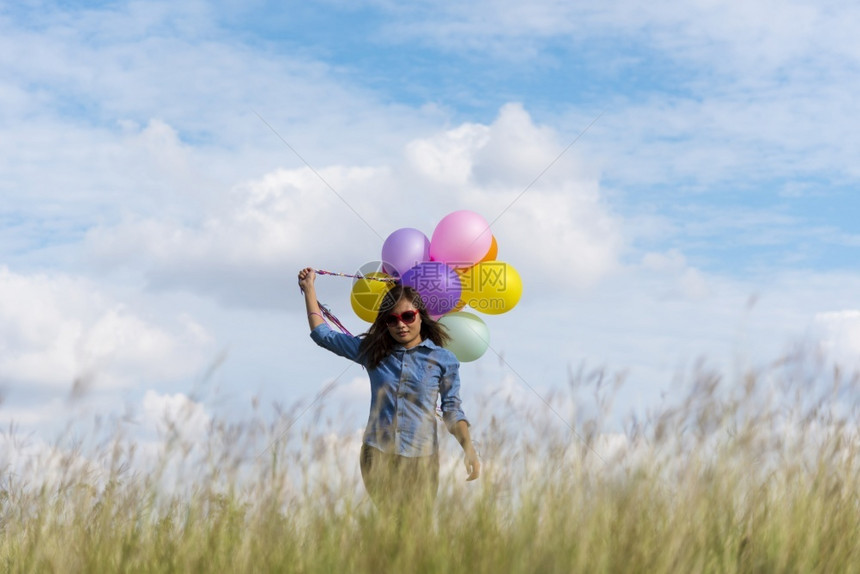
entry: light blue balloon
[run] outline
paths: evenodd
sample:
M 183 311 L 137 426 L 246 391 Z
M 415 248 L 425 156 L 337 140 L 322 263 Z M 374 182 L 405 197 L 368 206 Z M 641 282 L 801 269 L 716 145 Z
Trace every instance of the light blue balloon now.
M 451 339 L 445 346 L 462 362 L 470 362 L 478 359 L 485 353 L 489 346 L 490 337 L 488 328 L 484 321 L 476 315 L 468 312 L 461 311 L 447 314 L 439 318 L 439 323 L 445 326 Z

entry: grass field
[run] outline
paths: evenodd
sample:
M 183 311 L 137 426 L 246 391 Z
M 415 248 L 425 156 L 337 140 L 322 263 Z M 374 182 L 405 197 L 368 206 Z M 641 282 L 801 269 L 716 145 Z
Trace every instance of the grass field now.
M 164 433 L 165 447 L 144 457 L 121 430 L 97 444 L 59 442 L 51 454 L 4 472 L 0 492 L 0 561 L 7 572 L 673 572 L 860 572 L 860 442 L 856 421 L 857 378 L 835 372 L 823 377 L 781 367 L 728 380 L 702 369 L 694 374 L 683 395 L 641 420 L 625 419 L 621 431 L 610 432 L 612 389 L 592 377 L 573 384 L 571 394 L 591 393 L 592 415 L 573 421 L 510 410 L 475 416 L 484 468 L 479 484 L 466 484 L 454 441 L 444 442 L 443 478 L 432 519 L 399 526 L 379 518 L 364 494 L 356 469 L 357 445 L 353 438 L 340 439 L 312 416 L 290 427 L 295 413 L 267 424 L 260 418 L 241 423 L 214 423 L 204 439 Z M 561 405 L 550 400 L 546 412 L 561 413 Z

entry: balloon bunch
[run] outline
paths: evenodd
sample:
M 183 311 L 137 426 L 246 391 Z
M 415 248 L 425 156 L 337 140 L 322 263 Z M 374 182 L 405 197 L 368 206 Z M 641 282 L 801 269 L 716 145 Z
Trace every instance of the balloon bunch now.
M 462 210 L 450 213 L 437 224 L 430 239 L 421 231 L 413 228 L 401 228 L 390 234 L 382 246 L 381 266 L 360 276 L 354 283 L 350 299 L 354 311 L 362 320 L 374 322 L 383 297 L 396 281 L 413 288 L 421 295 L 429 314 L 445 326 L 452 338 L 447 346 L 461 362 L 475 361 L 489 348 L 489 329 L 480 317 L 463 309 L 467 307 L 483 314 L 500 314 L 512 310 L 522 295 L 521 278 L 512 265 L 497 260 L 498 246 L 486 220 L 475 212 Z

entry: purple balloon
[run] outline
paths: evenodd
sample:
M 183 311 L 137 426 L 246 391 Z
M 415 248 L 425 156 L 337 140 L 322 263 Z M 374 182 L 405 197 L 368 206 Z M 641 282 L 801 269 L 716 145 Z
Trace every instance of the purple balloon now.
M 401 228 L 391 233 L 385 241 L 382 248 L 383 271 L 393 276 L 397 277 L 423 261 L 430 261 L 429 253 L 430 241 L 422 231 L 412 228 Z
M 416 289 L 421 296 L 430 315 L 441 316 L 453 310 L 460 298 L 462 290 L 460 278 L 456 271 L 445 263 L 433 261 L 425 261 L 407 270 L 400 278 L 402 284 Z

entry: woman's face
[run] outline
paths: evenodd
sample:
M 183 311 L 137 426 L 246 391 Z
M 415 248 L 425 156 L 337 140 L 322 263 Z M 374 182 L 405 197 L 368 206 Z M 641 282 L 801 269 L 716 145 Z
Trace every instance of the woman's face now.
M 408 299 L 402 298 L 398 302 L 388 314 L 386 324 L 389 332 L 395 340 L 406 348 L 411 348 L 417 345 L 422 341 L 420 333 L 421 329 L 421 317 L 419 312 Z M 406 321 L 412 317 L 412 322 Z M 406 316 L 402 316 L 405 312 Z

